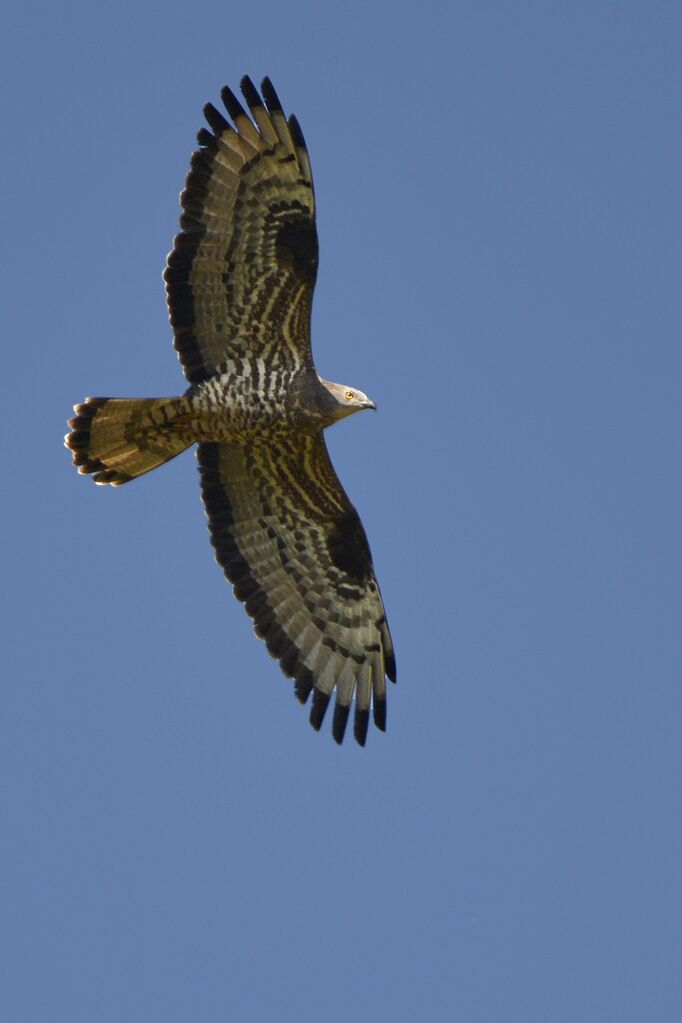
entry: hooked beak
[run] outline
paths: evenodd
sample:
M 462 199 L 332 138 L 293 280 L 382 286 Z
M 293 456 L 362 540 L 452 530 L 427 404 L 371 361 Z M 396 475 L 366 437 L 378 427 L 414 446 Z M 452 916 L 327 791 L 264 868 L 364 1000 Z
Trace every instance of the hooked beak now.
M 368 399 L 364 406 L 365 409 L 370 409 L 376 412 L 377 408 L 377 407 L 374 401 Z

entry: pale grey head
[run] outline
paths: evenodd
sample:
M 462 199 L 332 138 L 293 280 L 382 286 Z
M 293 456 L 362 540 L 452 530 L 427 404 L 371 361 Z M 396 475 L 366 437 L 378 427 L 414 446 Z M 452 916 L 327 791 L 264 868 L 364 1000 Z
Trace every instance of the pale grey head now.
M 376 404 L 365 394 L 356 388 L 346 385 L 327 381 L 319 377 L 320 382 L 335 400 L 334 419 L 340 419 L 359 411 L 367 409 L 376 410 Z

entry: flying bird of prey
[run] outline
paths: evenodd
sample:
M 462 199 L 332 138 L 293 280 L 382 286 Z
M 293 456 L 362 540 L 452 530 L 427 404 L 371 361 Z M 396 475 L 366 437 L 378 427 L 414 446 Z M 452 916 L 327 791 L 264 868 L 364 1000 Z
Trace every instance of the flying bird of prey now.
M 153 399 L 88 398 L 76 407 L 65 442 L 80 473 L 92 474 L 95 483 L 119 486 L 152 470 L 196 443 L 202 494 L 216 559 L 254 622 L 255 631 L 295 684 L 296 697 L 304 704 L 312 692 L 310 722 L 319 731 L 334 688 L 333 738 L 342 743 L 354 697 L 354 737 L 365 745 L 371 707 L 376 727 L 386 730 L 386 678 L 397 679 L 393 646 L 365 532 L 332 467 L 323 436 L 324 429 L 352 414 L 376 405 L 359 389 L 322 380 L 314 368 L 310 334 L 311 308 L 318 263 L 314 192 L 307 147 L 295 116 L 286 117 L 270 79 L 263 79 L 260 96 L 249 77 L 242 78 L 241 89 L 251 116 L 229 88 L 222 89 L 222 100 L 230 121 L 210 103 L 203 110 L 210 129 L 201 128 L 182 195 L 180 226 L 164 274 L 174 344 L 190 387 L 180 397 Z

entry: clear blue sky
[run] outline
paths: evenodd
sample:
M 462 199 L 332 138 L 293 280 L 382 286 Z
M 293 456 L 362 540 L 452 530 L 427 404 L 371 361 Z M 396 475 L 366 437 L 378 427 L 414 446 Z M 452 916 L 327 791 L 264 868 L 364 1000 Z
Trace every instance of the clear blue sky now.
M 5 597 L 0 748 L 2 1018 L 25 1023 L 419 1020 L 476 1023 L 587 1023 L 682 1020 L 682 718 L 680 614 L 680 68 L 681 8 L 673 2 L 343 4 L 170 2 L 34 4 L 3 22 L 3 296 L 5 459 L 3 518 Z M 365 751 L 314 732 L 212 560 L 192 454 L 125 488 L 97 488 L 73 471 L 61 441 L 72 404 L 86 395 L 177 394 L 185 385 L 171 345 L 160 274 L 178 219 L 178 199 L 204 103 L 245 74 L 270 75 L 309 139 L 318 196 L 321 264 L 314 316 L 315 359 L 323 376 L 359 386 L 377 400 L 379 413 L 342 423 L 327 436 L 336 466 L 367 527 L 397 646 L 399 683 L 390 693 L 388 734 L 372 731 Z

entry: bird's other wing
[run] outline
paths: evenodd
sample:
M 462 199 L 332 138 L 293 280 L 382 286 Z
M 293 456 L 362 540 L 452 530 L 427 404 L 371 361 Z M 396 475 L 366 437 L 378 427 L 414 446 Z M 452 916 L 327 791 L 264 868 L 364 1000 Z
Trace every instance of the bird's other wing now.
M 175 237 L 164 275 L 175 346 L 187 378 L 194 385 L 214 375 L 230 359 L 263 359 L 271 369 L 293 369 L 312 364 L 310 344 L 310 315 L 318 261 L 318 250 L 312 177 L 305 141 L 295 117 L 286 118 L 274 88 L 267 78 L 262 81 L 262 99 L 248 76 L 242 79 L 241 87 L 251 118 L 227 86 L 222 91 L 223 103 L 232 123 L 210 103 L 203 109 L 211 131 L 202 128 L 197 136 L 201 148 L 193 154 L 182 197 L 181 233 Z
M 303 704 L 313 692 L 310 721 L 319 730 L 334 687 L 336 699 L 332 730 L 337 743 L 342 741 L 355 693 L 354 736 L 364 746 L 371 704 L 376 727 L 386 730 L 386 677 L 395 682 L 396 671 L 393 647 L 364 529 L 332 467 L 322 433 L 255 443 L 246 447 L 220 443 L 201 443 L 198 452 L 202 491 L 216 558 L 254 623 L 256 632 L 288 676 L 295 678 L 295 693 Z

